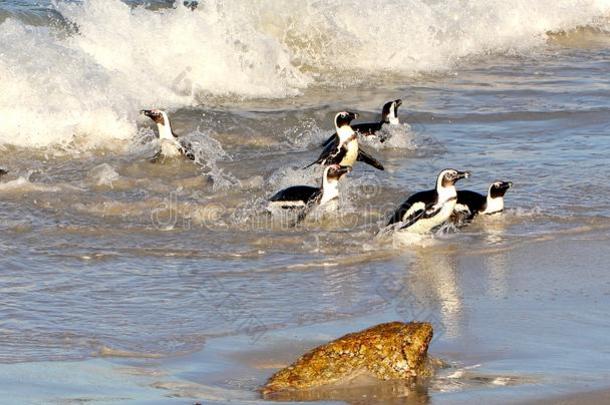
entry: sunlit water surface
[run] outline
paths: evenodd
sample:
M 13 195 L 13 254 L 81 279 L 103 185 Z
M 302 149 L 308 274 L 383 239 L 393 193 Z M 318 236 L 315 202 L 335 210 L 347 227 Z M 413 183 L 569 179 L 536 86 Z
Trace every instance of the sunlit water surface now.
M 12 399 L 29 398 L 13 381 L 40 380 L 39 401 L 61 398 L 128 399 L 163 402 L 170 397 L 188 397 L 215 403 L 258 400 L 256 389 L 275 370 L 316 344 L 384 320 L 429 320 L 437 332 L 430 352 L 448 364 L 435 378 L 416 387 L 369 387 L 359 391 L 294 399 L 341 399 L 364 404 L 373 398 L 416 403 L 485 400 L 519 401 L 534 395 L 570 392 L 607 384 L 610 277 L 607 272 L 610 212 L 608 172 L 610 108 L 610 37 L 598 27 L 554 36 L 517 52 L 474 52 L 431 68 L 416 67 L 417 73 L 369 71 L 358 65 L 353 84 L 339 73 L 344 66 L 308 61 L 295 73 L 286 73 L 276 87 L 255 82 L 238 95 L 230 83 L 207 87 L 188 102 L 181 73 L 173 87 L 165 87 L 167 102 L 137 87 L 124 87 L 128 77 L 140 86 L 172 76 L 148 60 L 144 70 L 131 60 L 116 67 L 88 42 L 100 1 L 77 3 L 66 12 L 80 24 L 81 40 L 58 39 L 38 30 L 58 22 L 55 7 L 12 1 L 1 7 L 0 43 L 13 45 L 0 70 L 19 85 L 25 99 L 0 98 L 0 116 L 14 131 L 0 130 L 2 165 L 11 171 L 0 183 L 0 320 L 0 385 L 11 387 Z M 387 166 L 383 173 L 361 164 L 342 182 L 339 212 L 292 227 L 269 217 L 264 210 L 265 199 L 289 184 L 319 184 L 321 169 L 300 170 L 318 155 L 318 144 L 330 134 L 334 113 L 344 109 L 359 111 L 364 120 L 375 120 L 383 102 L 400 97 L 405 101 L 399 115 L 406 124 L 394 129 L 390 143 L 365 145 Z M 437 172 L 446 167 L 471 170 L 474 176 L 458 186 L 483 192 L 493 180 L 512 180 L 505 214 L 406 245 L 374 236 L 392 211 L 412 192 L 433 187 Z M 158 105 L 170 108 L 175 131 L 196 144 L 199 166 L 185 160 L 152 165 L 154 130 L 137 110 Z M 44 79 L 49 63 L 60 62 L 72 51 L 74 75 L 53 74 L 48 112 L 41 108 L 47 91 L 28 84 Z M 108 379 L 107 386 L 79 371 L 79 364 Z M 129 14 L 129 8 L 112 0 L 109 11 Z M 22 47 L 27 38 L 35 48 L 29 60 Z M 137 9 L 135 14 L 166 12 Z M 187 14 L 165 18 L 191 18 Z

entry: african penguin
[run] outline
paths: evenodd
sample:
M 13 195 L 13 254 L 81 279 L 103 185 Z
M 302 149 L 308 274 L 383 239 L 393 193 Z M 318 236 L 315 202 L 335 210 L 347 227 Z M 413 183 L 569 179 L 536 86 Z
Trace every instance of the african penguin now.
M 336 165 L 326 166 L 323 174 L 321 187 L 303 186 L 293 186 L 285 189 L 278 192 L 269 199 L 267 210 L 272 213 L 278 210 L 290 210 L 297 209 L 301 211 L 299 215 L 299 221 L 303 219 L 314 206 L 322 206 L 337 200 L 339 194 L 338 189 L 338 182 L 344 174 L 348 173 L 352 169 Z
M 343 166 L 352 167 L 357 160 L 362 161 L 380 170 L 384 170 L 383 165 L 369 154 L 360 148 L 358 142 L 356 134 L 350 125 L 351 121 L 357 117 L 356 113 L 344 111 L 335 115 L 335 124 L 337 136 L 327 145 L 319 156 L 317 160 L 305 167 L 307 168 L 316 164 L 320 164 L 325 166 L 336 164 Z
M 380 142 L 384 142 L 389 138 L 385 137 L 381 137 L 378 133 L 385 124 L 394 125 L 399 125 L 400 123 L 398 116 L 398 107 L 402 105 L 402 100 L 399 99 L 387 102 L 382 108 L 381 121 L 372 123 L 363 123 L 351 125 L 354 131 L 365 136 L 378 136 Z M 321 145 L 325 147 L 337 137 L 337 133 L 335 133 Z
M 158 109 L 154 109 L 150 110 L 142 110 L 141 113 L 152 119 L 157 125 L 160 142 L 160 149 L 151 160 L 154 163 L 166 158 L 170 158 L 179 156 L 183 156 L 191 160 L 195 160 L 195 156 L 191 144 L 183 140 L 179 140 L 177 135 L 173 131 L 169 118 L 166 112 Z
M 420 234 L 429 232 L 440 226 L 449 220 L 454 210 L 457 200 L 457 192 L 454 184 L 461 179 L 468 178 L 471 174 L 466 171 L 460 171 L 453 169 L 445 169 L 439 173 L 437 180 L 435 189 L 426 191 L 419 192 L 410 196 L 397 210 L 390 219 L 387 226 L 392 226 L 394 231 L 403 231 Z
M 198 1 L 189 1 L 185 0 L 184 2 L 183 0 L 183 5 L 188 8 L 192 11 L 195 11 L 197 8 L 199 4 L 198 5 Z
M 457 201 L 452 219 L 458 223 L 466 221 L 470 221 L 479 214 L 486 215 L 492 215 L 504 211 L 504 194 L 513 186 L 512 182 L 496 181 L 490 185 L 486 196 L 469 190 L 458 191 L 457 196 Z

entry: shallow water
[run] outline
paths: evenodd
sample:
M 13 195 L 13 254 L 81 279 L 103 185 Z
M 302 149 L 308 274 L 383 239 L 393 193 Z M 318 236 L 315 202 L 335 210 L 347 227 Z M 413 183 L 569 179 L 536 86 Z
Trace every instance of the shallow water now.
M 0 130 L 1 165 L 11 171 L 0 183 L 1 308 L 0 385 L 7 385 L 14 400 L 33 393 L 13 384 L 13 379 L 46 381 L 35 396 L 40 402 L 91 395 L 111 402 L 120 399 L 164 402 L 168 395 L 222 403 L 226 400 L 257 401 L 256 389 L 275 369 L 316 344 L 384 320 L 429 320 L 437 332 L 431 353 L 452 365 L 410 397 L 428 401 L 456 402 L 495 398 L 498 402 L 519 401 L 532 395 L 588 389 L 607 380 L 607 316 L 610 288 L 607 266 L 610 214 L 608 181 L 610 87 L 609 36 L 605 30 L 606 2 L 539 2 L 547 9 L 528 9 L 525 2 L 462 3 L 463 10 L 428 1 L 417 15 L 411 2 L 382 2 L 376 13 L 308 2 L 289 12 L 255 2 L 252 15 L 241 13 L 246 3 L 209 2 L 195 11 L 154 3 L 152 9 L 132 8 L 117 1 L 94 0 L 53 6 L 14 0 L 0 4 Z M 317 156 L 317 146 L 331 131 L 333 114 L 346 108 L 360 112 L 364 120 L 375 120 L 383 102 L 399 97 L 405 100 L 399 116 L 408 124 L 394 130 L 390 145 L 366 144 L 387 166 L 384 173 L 359 164 L 343 183 L 339 214 L 291 228 L 271 219 L 263 211 L 265 198 L 286 185 L 318 183 L 321 170 L 299 170 Z M 496 179 L 513 181 L 504 215 L 406 246 L 374 236 L 391 211 L 412 192 L 433 186 L 436 173 L 446 167 L 472 170 L 474 177 L 458 186 L 483 192 Z M 156 165 L 147 162 L 154 152 L 154 130 L 137 111 L 154 105 L 170 109 L 175 131 L 195 142 L 201 167 L 183 160 Z M 95 377 L 69 382 L 74 369 L 107 377 L 108 386 L 93 388 Z M 396 387 L 367 389 L 388 401 Z M 355 33 L 350 27 L 368 18 L 371 30 Z M 133 367 L 146 377 L 125 377 L 122 367 Z

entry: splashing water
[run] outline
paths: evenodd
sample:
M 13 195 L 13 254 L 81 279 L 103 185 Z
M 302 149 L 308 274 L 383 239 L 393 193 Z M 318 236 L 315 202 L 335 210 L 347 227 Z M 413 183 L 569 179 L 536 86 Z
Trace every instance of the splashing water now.
M 314 83 L 342 87 L 393 75 L 408 75 L 449 69 L 466 57 L 493 52 L 526 52 L 545 42 L 547 32 L 573 29 L 578 26 L 603 24 L 601 18 L 610 11 L 610 0 L 544 0 L 533 3 L 525 0 L 501 1 L 497 0 L 445 2 L 414 0 L 405 1 L 383 0 L 374 5 L 360 0 L 327 2 L 307 1 L 273 2 L 244 0 L 229 2 L 214 0 L 203 3 L 194 11 L 187 7 L 157 8 L 132 7 L 118 0 L 87 0 L 81 3 L 58 2 L 48 17 L 47 25 L 31 25 L 12 15 L 1 24 L 0 47 L 3 51 L 0 61 L 0 143 L 29 147 L 71 144 L 75 136 L 83 138 L 77 148 L 92 148 L 132 137 L 137 131 L 135 120 L 138 109 L 152 105 L 173 108 L 198 104 L 214 96 L 236 101 L 247 98 L 282 98 L 296 96 Z M 53 22 L 59 13 L 64 25 Z

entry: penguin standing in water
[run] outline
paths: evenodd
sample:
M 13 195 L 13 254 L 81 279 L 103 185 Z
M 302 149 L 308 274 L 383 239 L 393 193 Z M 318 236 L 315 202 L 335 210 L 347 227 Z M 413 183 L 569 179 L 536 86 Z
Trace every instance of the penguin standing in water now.
M 381 121 L 372 123 L 363 123 L 351 125 L 352 129 L 356 132 L 366 137 L 377 136 L 380 142 L 384 142 L 389 138 L 380 136 L 378 133 L 382 129 L 383 125 L 399 125 L 400 123 L 398 116 L 398 107 L 402 105 L 402 100 L 399 99 L 387 102 L 382 108 Z M 335 133 L 321 145 L 324 147 L 331 143 L 338 135 Z
M 453 212 L 457 202 L 457 192 L 454 184 L 461 179 L 468 178 L 471 174 L 466 171 L 460 171 L 453 169 L 445 169 L 438 175 L 435 189 L 419 192 L 410 196 L 397 210 L 390 219 L 387 226 L 392 226 L 395 231 L 408 232 L 421 234 L 430 232 L 442 225 L 449 220 Z
M 337 136 L 327 145 L 319 156 L 317 160 L 305 167 L 306 168 L 318 164 L 326 166 L 334 164 L 351 168 L 357 160 L 368 164 L 380 170 L 384 170 L 383 165 L 369 154 L 360 148 L 358 143 L 357 136 L 355 132 L 350 125 L 351 121 L 358 117 L 356 113 L 344 111 L 335 115 L 335 124 Z
M 497 181 L 489 186 L 487 195 L 483 195 L 473 191 L 465 190 L 457 192 L 457 201 L 452 218 L 453 222 L 460 224 L 472 221 L 476 215 L 491 215 L 499 213 L 504 210 L 504 195 L 512 186 L 513 182 Z
M 304 185 L 290 187 L 278 192 L 269 199 L 267 210 L 271 213 L 277 212 L 281 210 L 300 210 L 297 223 L 304 219 L 307 214 L 316 206 L 327 206 L 332 204 L 331 208 L 336 208 L 336 203 L 339 195 L 338 186 L 338 182 L 342 176 L 349 172 L 350 168 L 337 165 L 326 166 L 323 174 L 321 187 L 304 186 Z
M 160 142 L 160 149 L 151 160 L 151 162 L 156 163 L 165 159 L 181 156 L 185 157 L 191 160 L 195 160 L 195 154 L 190 143 L 186 141 L 179 139 L 177 135 L 173 132 L 169 118 L 166 112 L 158 109 L 154 109 L 150 110 L 142 110 L 141 113 L 150 118 L 157 124 Z

